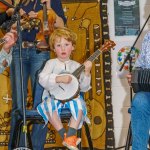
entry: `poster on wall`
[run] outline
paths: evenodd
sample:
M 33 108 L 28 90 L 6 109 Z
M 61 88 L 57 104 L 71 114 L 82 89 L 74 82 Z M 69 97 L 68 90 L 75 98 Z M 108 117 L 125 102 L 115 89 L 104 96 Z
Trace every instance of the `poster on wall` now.
M 115 36 L 131 36 L 138 35 L 138 34 L 140 30 L 140 25 L 139 4 L 139 0 L 129 0 L 131 1 L 123 0 L 114 0 L 114 5 L 115 27 Z

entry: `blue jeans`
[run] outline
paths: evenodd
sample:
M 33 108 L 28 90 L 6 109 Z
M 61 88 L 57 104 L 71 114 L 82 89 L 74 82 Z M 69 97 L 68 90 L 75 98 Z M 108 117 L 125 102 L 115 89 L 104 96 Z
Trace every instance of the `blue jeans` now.
M 147 146 L 149 138 L 150 120 L 150 92 L 139 92 L 137 93 L 136 93 L 133 99 L 131 109 L 131 117 L 132 135 L 132 139 L 133 137 L 132 144 L 132 150 L 147 150 Z
M 16 45 L 13 50 L 12 57 L 13 57 L 11 65 L 11 74 L 12 94 L 12 100 L 13 98 L 12 104 L 11 123 L 10 136 L 8 149 L 11 150 L 14 148 L 14 141 L 13 143 L 14 137 L 15 129 L 18 118 L 19 120 L 18 112 L 22 114 L 23 106 L 22 100 L 23 98 L 23 94 L 22 94 L 24 91 L 24 98 L 26 102 L 27 92 L 27 87 L 29 78 L 30 76 L 33 95 L 35 95 L 35 87 L 38 86 L 37 77 L 38 72 L 42 67 L 46 61 L 47 60 L 49 59 L 49 55 L 50 55 L 48 51 L 39 52 L 36 48 L 30 48 L 22 49 L 21 54 L 22 52 L 22 59 L 19 58 L 20 54 L 18 45 Z M 33 127 L 32 142 L 33 147 L 35 147 L 34 150 L 43 150 L 44 148 L 44 144 L 45 142 L 47 129 L 45 127 L 43 130 L 43 125 L 34 125 L 38 127 Z M 41 98 L 43 90 L 41 86 L 36 92 L 36 99 L 34 99 L 34 110 L 41 101 Z M 22 64 L 23 70 L 22 69 L 23 75 L 23 85 L 21 85 L 21 79 L 22 74 L 20 72 L 20 60 L 22 60 Z M 22 136 L 20 143 L 20 147 L 24 147 L 24 140 Z M 21 86 L 23 87 L 23 90 L 21 90 Z

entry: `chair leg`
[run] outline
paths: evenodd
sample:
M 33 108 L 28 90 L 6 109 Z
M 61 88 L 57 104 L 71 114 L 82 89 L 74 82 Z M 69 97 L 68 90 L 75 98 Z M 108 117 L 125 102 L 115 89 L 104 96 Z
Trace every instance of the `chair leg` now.
M 89 128 L 86 122 L 84 122 L 84 125 L 87 138 L 89 146 L 89 149 L 92 150 L 93 150 L 93 145 L 90 133 Z
M 16 132 L 16 139 L 15 143 L 16 147 L 19 147 L 20 138 L 22 130 L 23 121 L 21 120 L 18 121 L 18 126 Z
M 82 136 L 81 132 L 82 134 L 82 129 L 78 129 L 80 130 L 77 130 L 77 137 L 80 137 L 82 140 Z M 78 146 L 79 150 L 82 150 L 82 146 L 81 142 L 83 141 L 81 141 Z
M 149 137 L 148 146 L 148 150 L 150 150 L 150 135 Z
M 27 136 L 29 148 L 33 149 L 31 136 L 30 129 L 31 124 L 30 121 L 27 125 Z
M 129 150 L 131 143 L 132 134 L 131 129 L 131 122 L 130 122 L 128 131 L 126 143 L 125 150 Z

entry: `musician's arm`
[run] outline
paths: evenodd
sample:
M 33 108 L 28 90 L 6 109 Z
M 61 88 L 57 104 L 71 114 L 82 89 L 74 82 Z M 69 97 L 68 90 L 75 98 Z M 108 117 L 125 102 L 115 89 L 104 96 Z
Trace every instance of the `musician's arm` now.
M 82 71 L 82 74 L 81 74 L 79 82 L 80 82 L 80 88 L 82 92 L 84 92 L 88 91 L 91 87 L 90 85 L 91 81 L 91 76 L 92 62 L 90 61 L 85 61 L 84 64 L 85 68 L 83 73 Z
M 54 0 L 56 1 L 52 0 L 51 1 L 51 8 L 54 10 L 58 17 L 60 17 L 64 23 L 65 25 L 67 20 L 64 14 L 63 8 L 62 5 L 61 0 Z
M 58 87 L 58 83 L 57 85 L 56 80 L 57 74 L 53 73 L 53 69 L 55 64 L 53 60 L 48 60 L 45 65 L 43 69 L 39 74 L 39 82 L 43 88 L 44 87 L 47 91 L 48 89 L 48 91 L 56 87 Z
M 143 40 L 141 50 L 138 58 L 137 59 L 134 67 L 148 68 L 147 67 L 149 68 L 150 67 L 149 64 L 150 55 L 149 51 L 150 47 L 150 39 L 149 41 L 150 37 L 150 32 L 148 32 L 145 36 Z
M 56 21 L 54 25 L 56 27 L 64 27 L 64 23 L 62 18 L 57 15 L 56 16 Z
M 12 58 L 12 49 L 8 54 L 3 48 L 0 52 L 0 73 L 2 73 L 5 69 L 7 67 L 10 65 Z
M 87 92 L 91 87 L 91 75 L 86 76 L 84 72 L 82 72 L 79 79 L 80 88 L 81 90 L 79 91 L 83 92 Z
M 12 47 L 14 46 L 17 39 L 17 32 L 14 30 L 9 31 L 11 32 L 6 33 L 6 34 L 3 38 L 3 40 L 5 40 L 1 51 L 0 52 L 0 73 L 8 66 L 10 65 L 12 58 Z

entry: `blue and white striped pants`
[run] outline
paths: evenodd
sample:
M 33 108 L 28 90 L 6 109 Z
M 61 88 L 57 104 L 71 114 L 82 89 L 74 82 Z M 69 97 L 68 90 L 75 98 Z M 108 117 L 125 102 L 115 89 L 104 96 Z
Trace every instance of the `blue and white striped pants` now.
M 84 121 L 87 121 L 85 122 L 90 123 L 90 121 L 87 116 L 87 111 L 85 102 L 82 96 L 80 95 L 76 98 L 71 100 L 64 103 L 60 102 L 62 101 L 52 99 L 50 96 L 47 96 L 43 97 L 43 99 L 42 103 L 41 103 L 37 106 L 37 110 L 38 112 L 43 118 L 45 122 L 46 125 L 48 122 L 48 117 L 47 112 L 52 117 L 54 111 L 57 111 L 58 116 L 60 117 L 60 114 L 63 108 L 68 108 L 70 111 L 75 120 L 77 120 L 78 116 L 79 109 L 80 110 L 82 110 L 83 114 L 83 116 L 79 125 L 78 129 L 80 129 L 81 128 Z

